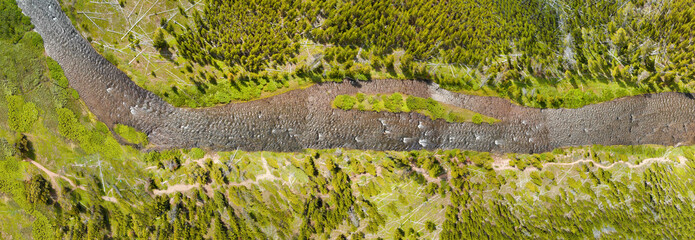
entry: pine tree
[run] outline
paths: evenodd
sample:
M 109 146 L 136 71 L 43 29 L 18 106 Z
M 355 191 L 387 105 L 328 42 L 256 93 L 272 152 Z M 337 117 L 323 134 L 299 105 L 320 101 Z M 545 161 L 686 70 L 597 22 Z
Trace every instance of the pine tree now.
M 164 34 L 161 29 L 158 29 L 158 30 L 153 40 L 153 45 L 157 50 L 161 51 L 168 50 L 169 46 L 167 41 L 165 39 Z
M 26 189 L 27 199 L 30 203 L 37 204 L 47 204 L 50 200 L 50 193 L 52 190 L 50 183 L 41 175 L 34 175 L 26 184 Z
M 213 228 L 213 240 L 225 240 L 229 239 L 227 231 L 227 227 L 221 219 L 219 214 L 215 214 L 214 219 L 215 217 Z

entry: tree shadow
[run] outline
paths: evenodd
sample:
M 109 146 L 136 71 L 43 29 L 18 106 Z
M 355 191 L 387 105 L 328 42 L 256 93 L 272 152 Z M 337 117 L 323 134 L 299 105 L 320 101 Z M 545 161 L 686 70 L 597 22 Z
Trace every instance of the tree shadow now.
M 27 136 L 23 134 L 21 134 L 15 143 L 15 147 L 21 155 L 23 158 L 27 158 L 32 160 L 36 160 L 36 156 L 34 147 L 32 142 L 28 140 Z
M 173 57 L 173 53 L 168 47 L 166 48 L 158 49 L 158 51 L 162 57 L 163 57 L 167 60 L 171 62 L 174 62 Z
M 386 68 L 387 73 L 393 76 L 397 76 L 397 74 L 395 70 L 395 67 L 392 65 L 388 66 Z

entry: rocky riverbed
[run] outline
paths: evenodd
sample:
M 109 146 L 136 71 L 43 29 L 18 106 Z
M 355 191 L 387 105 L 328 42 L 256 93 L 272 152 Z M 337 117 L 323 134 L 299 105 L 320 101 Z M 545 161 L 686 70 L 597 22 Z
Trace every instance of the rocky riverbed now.
M 691 121 L 695 106 L 692 94 L 666 93 L 629 97 L 576 109 L 537 109 L 522 107 L 500 98 L 465 95 L 447 91 L 427 82 L 419 81 L 385 80 L 362 82 L 325 83 L 260 100 L 202 109 L 175 108 L 158 97 L 134 84 L 128 76 L 99 55 L 72 25 L 55 0 L 18 0 L 18 5 L 31 20 L 44 40 L 46 52 L 62 66 L 71 86 L 76 89 L 91 111 L 102 121 L 111 126 L 118 123 L 132 126 L 148 134 L 151 143 L 160 148 L 204 147 L 219 150 L 240 149 L 244 150 L 297 151 L 307 148 L 344 148 L 380 150 L 447 149 L 457 148 L 481 151 L 506 152 L 537 152 L 548 151 L 558 147 L 597 144 L 607 145 L 650 144 L 674 145 L 692 142 L 695 121 Z M 412 113 L 400 113 L 345 111 L 331 108 L 331 102 L 337 94 L 374 93 L 390 93 L 395 91 L 421 97 L 427 97 L 503 120 L 496 124 L 448 123 L 442 120 L 433 121 L 421 115 Z

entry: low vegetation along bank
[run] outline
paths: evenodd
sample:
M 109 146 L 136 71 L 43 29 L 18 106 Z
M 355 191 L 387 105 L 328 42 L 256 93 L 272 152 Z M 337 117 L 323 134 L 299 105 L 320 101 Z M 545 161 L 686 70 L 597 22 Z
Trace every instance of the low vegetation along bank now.
M 483 124 L 481 123 L 493 124 L 499 120 L 468 110 L 449 105 L 443 104 L 430 98 L 423 98 L 401 94 L 402 93 L 367 95 L 360 92 L 355 95 L 338 95 L 332 103 L 333 107 L 345 110 L 373 111 L 378 112 L 384 111 L 397 113 L 406 112 L 416 112 L 429 117 L 434 120 L 439 119 L 443 119 L 449 122 L 472 122 L 476 124 Z
M 149 142 L 148 138 L 146 134 L 138 131 L 132 127 L 126 125 L 116 124 L 113 129 L 115 133 L 116 133 L 122 138 L 129 143 L 141 146 L 146 146 Z

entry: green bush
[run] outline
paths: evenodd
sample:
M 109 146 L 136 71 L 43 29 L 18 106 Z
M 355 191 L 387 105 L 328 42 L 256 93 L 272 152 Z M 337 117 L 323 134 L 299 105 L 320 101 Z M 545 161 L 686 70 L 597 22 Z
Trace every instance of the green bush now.
M 227 92 L 223 91 L 217 91 L 219 92 L 215 93 L 215 100 L 219 103 L 228 103 L 231 101 L 231 97 Z
M 385 60 L 384 61 L 384 65 L 389 71 L 393 71 L 395 67 L 394 65 L 395 63 L 395 59 L 393 54 L 386 56 Z
M 334 101 L 334 104 L 337 108 L 345 110 L 349 110 L 353 108 L 357 101 L 354 97 L 347 95 L 338 95 Z
M 406 54 L 402 56 L 400 60 L 401 64 L 401 69 L 404 75 L 406 75 L 406 77 L 408 77 L 412 75 L 414 65 L 414 61 L 413 56 L 409 54 Z
M 5 160 L 5 158 L 12 156 L 14 156 L 17 152 L 16 148 L 11 145 L 10 144 L 6 139 L 2 138 L 0 138 L 0 160 Z
M 446 118 L 446 121 L 451 122 L 464 122 L 467 120 L 463 115 L 453 111 L 450 111 Z
M 147 134 L 138 131 L 132 127 L 126 125 L 116 124 L 114 128 L 114 131 L 125 140 L 133 144 L 144 146 L 148 144 L 148 138 Z
M 64 108 L 58 108 L 57 112 L 59 123 L 58 127 L 61 135 L 71 140 L 77 141 L 80 137 L 84 135 L 86 130 L 85 130 L 84 126 L 80 124 L 74 114 L 70 109 Z
M 475 114 L 474 114 L 472 118 L 472 122 L 479 125 L 480 124 L 483 122 L 483 118 L 481 114 L 477 113 Z
M 408 96 L 406 100 L 406 104 L 409 109 L 412 110 L 423 110 L 427 109 L 427 101 L 423 98 L 416 97 L 412 96 Z
M 203 158 L 205 154 L 205 151 L 199 148 L 192 148 L 189 153 L 189 156 L 193 159 L 195 160 Z
M 61 135 L 78 143 L 85 153 L 90 154 L 94 154 L 99 153 L 103 158 L 112 159 L 120 158 L 123 153 L 118 142 L 108 133 L 101 132 L 98 128 L 94 130 L 88 130 L 83 124 L 79 122 L 75 115 L 71 110 L 64 108 L 58 108 L 56 112 L 58 116 L 58 129 Z
M 25 102 L 22 96 L 11 95 L 6 97 L 6 99 L 8 106 L 8 124 L 13 131 L 20 132 L 26 132 L 30 130 L 38 119 L 38 110 L 33 102 L 28 102 L 30 103 Z
M 585 96 L 583 92 L 581 90 L 577 89 L 573 89 L 565 94 L 564 97 L 564 107 L 569 108 L 578 108 L 584 106 L 586 103 Z
M 39 211 L 34 212 L 35 220 L 32 224 L 32 235 L 33 239 L 58 239 L 54 235 L 54 230 L 50 220 Z
M 42 37 L 37 32 L 31 31 L 26 33 L 25 33 L 23 37 L 20 42 L 21 43 L 27 44 L 30 48 L 35 50 L 37 51 L 41 51 L 44 49 L 44 45 Z
M 332 79 L 339 82 L 343 79 L 344 76 L 342 72 L 338 67 L 334 67 L 327 73 L 327 77 L 330 79 Z
M 363 102 L 366 98 L 366 95 L 363 93 L 357 93 L 356 96 L 357 102 L 359 103 Z
M 403 101 L 403 97 L 404 96 L 399 93 L 394 93 L 387 98 L 385 102 L 385 106 L 389 111 L 394 112 L 398 112 L 402 111 L 404 105 Z
M 119 62 L 117 57 L 114 55 L 112 51 L 108 50 L 104 50 L 102 53 L 102 54 L 104 57 L 106 59 L 111 63 L 116 66 L 119 66 Z
M 62 88 L 67 88 L 69 84 L 67 79 L 64 75 L 64 73 L 61 67 L 56 61 L 49 57 L 47 57 L 47 61 L 46 61 L 49 71 L 50 78 L 57 82 L 55 83 Z
M 427 106 L 427 110 L 431 113 L 433 119 L 444 118 L 445 116 L 445 111 L 443 106 L 439 102 L 432 99 L 433 98 L 428 98 L 426 101 Z

